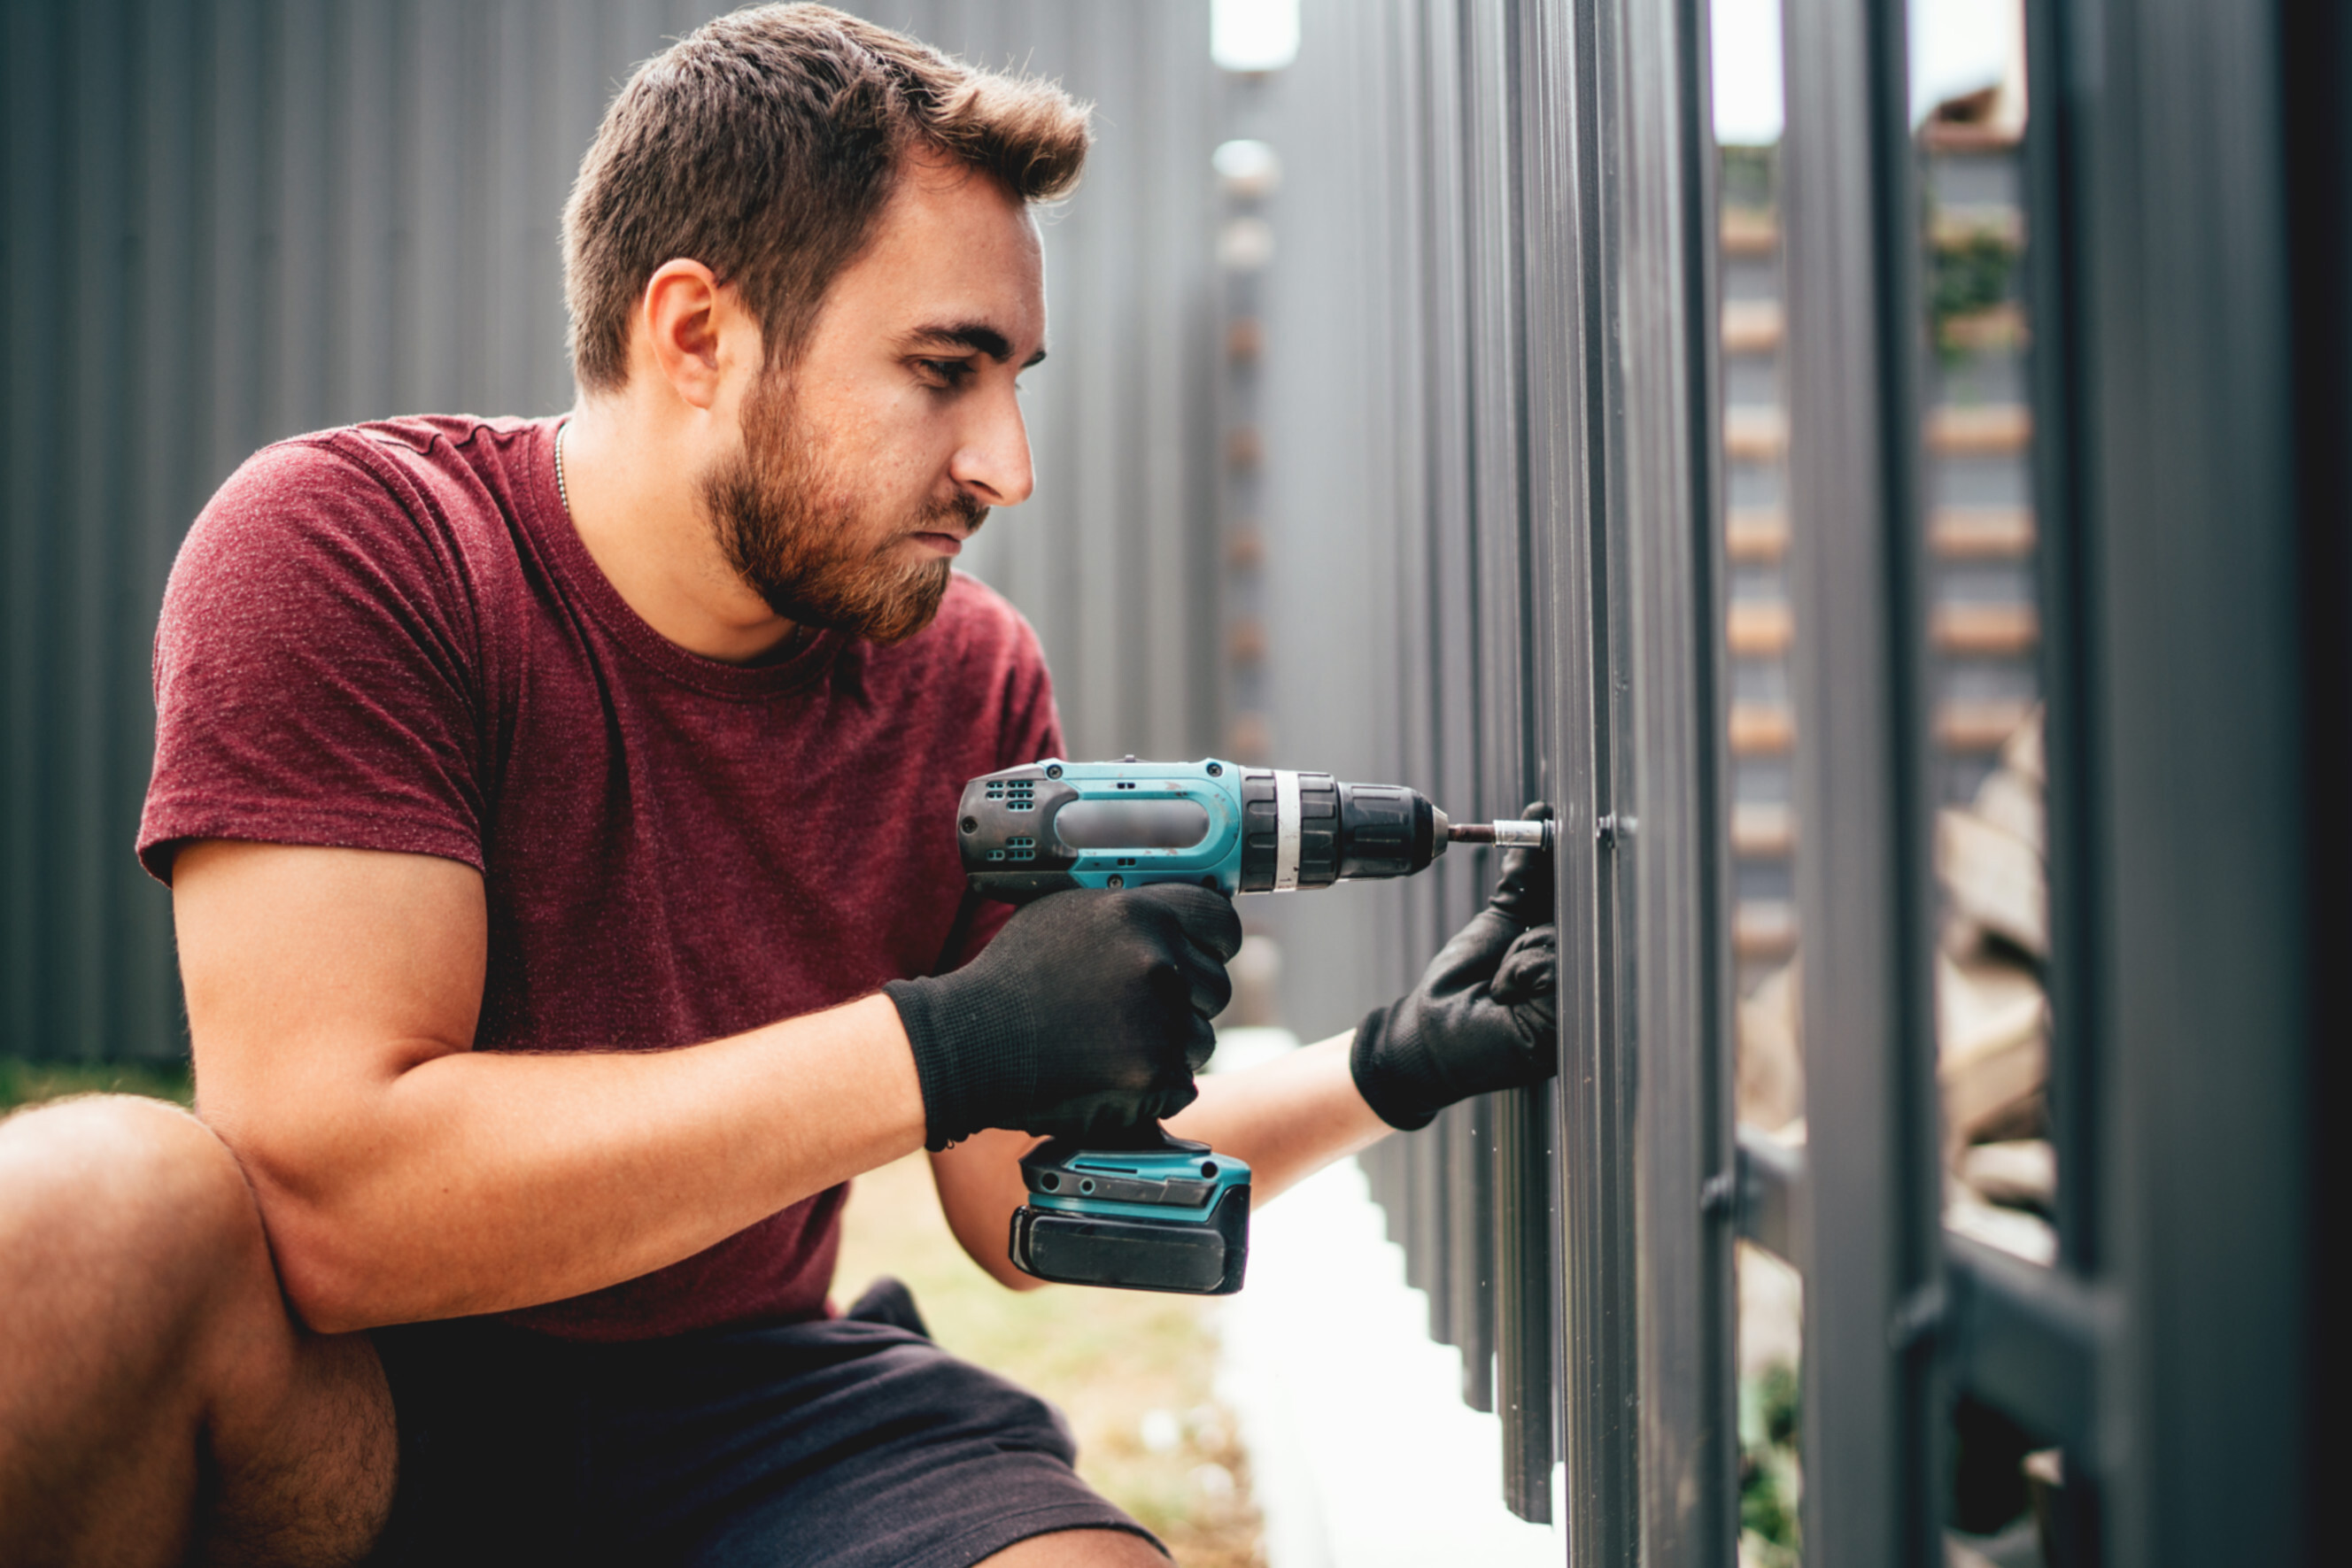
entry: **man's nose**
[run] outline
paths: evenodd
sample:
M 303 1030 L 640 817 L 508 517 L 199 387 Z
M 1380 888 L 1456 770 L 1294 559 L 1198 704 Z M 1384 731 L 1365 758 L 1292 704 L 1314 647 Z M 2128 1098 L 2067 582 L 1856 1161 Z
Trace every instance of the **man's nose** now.
M 1034 489 L 1034 472 L 1024 422 L 1015 392 L 1009 387 L 977 399 L 950 466 L 950 476 L 965 492 L 990 507 L 1016 506 L 1029 497 Z

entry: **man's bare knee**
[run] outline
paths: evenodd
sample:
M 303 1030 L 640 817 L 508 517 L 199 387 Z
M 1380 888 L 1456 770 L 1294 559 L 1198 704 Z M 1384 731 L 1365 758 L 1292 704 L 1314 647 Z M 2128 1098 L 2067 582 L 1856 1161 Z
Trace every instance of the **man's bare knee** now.
M 260 1550 L 232 1552 L 235 1559 L 325 1562 L 356 1557 L 390 1500 L 391 1417 L 379 1367 L 364 1340 L 338 1344 L 304 1336 L 285 1312 L 256 1201 L 232 1153 L 195 1117 L 158 1101 L 101 1095 L 36 1108 L 0 1122 L 0 1305 L 10 1323 L 0 1342 L 0 1557 L 26 1545 L 62 1550 L 58 1561 L 176 1561 L 200 1535 L 217 1545 L 222 1526 Z M 197 1519 L 203 1454 L 215 1478 L 212 1526 Z M 317 1521 L 319 1494 L 344 1499 L 331 1521 Z
M 66 1562 L 111 1550 L 127 1562 L 146 1559 L 188 1532 L 196 1473 L 196 1436 L 205 1404 L 198 1349 L 215 1302 L 240 1275 L 268 1268 L 257 1217 L 234 1158 L 194 1118 L 161 1103 L 108 1095 L 43 1106 L 0 1121 L 0 1302 L 10 1326 L 0 1341 L 0 1514 L 8 1515 L 7 1549 L 57 1551 Z
M 185 1330 L 224 1291 L 251 1291 L 269 1275 L 268 1255 L 257 1207 L 235 1158 L 215 1134 L 193 1116 L 162 1102 L 122 1096 L 94 1096 L 37 1108 L 0 1122 L 0 1286 L 16 1308 L 33 1301 L 74 1301 L 75 1322 L 58 1325 L 71 1332 L 132 1332 L 168 1336 Z

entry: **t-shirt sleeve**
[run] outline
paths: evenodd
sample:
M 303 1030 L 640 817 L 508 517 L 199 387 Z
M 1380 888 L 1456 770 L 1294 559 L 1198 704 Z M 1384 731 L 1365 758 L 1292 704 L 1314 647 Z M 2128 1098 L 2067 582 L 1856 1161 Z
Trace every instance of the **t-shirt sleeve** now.
M 404 500 L 394 474 L 313 440 L 268 448 L 244 465 L 205 508 L 182 547 L 166 589 L 154 653 L 157 750 L 138 842 L 142 864 L 165 882 L 180 844 L 214 838 L 419 852 L 484 866 L 478 633 L 456 545 L 416 500 Z
M 1048 669 L 1034 630 L 1018 615 L 1000 711 L 997 769 L 1020 766 L 1046 758 L 1066 755 Z M 988 945 L 1013 914 L 1013 906 L 992 900 L 980 900 L 969 928 L 967 940 L 955 960 L 955 967 L 968 961 Z

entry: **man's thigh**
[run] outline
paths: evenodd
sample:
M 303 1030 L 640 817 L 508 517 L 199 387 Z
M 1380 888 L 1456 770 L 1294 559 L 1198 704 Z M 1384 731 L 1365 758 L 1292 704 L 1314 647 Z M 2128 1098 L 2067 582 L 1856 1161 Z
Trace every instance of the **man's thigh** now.
M 968 1568 L 1023 1542 L 1068 1535 L 1034 1564 L 1165 1563 L 1138 1525 L 1076 1477 L 1068 1429 L 1051 1407 L 1005 1381 L 950 1356 L 908 1327 L 854 1319 L 619 1345 L 562 1345 L 488 1323 L 381 1334 L 400 1406 L 405 1472 L 386 1563 L 546 1560 L 823 1568 Z M 1069 1555 L 1087 1534 L 1135 1544 L 1145 1555 Z

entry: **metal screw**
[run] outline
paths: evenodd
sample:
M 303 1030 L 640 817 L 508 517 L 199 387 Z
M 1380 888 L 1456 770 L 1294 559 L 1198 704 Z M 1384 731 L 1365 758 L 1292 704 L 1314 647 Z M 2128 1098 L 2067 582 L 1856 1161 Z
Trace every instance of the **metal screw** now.
M 1897 1307 L 1888 1328 L 1888 1348 L 1901 1354 L 1938 1333 L 1944 1325 L 1950 1307 L 1942 1286 L 1932 1282 L 1915 1289 Z
M 1717 1216 L 1736 1209 L 1738 1197 L 1738 1182 L 1736 1171 L 1727 1170 L 1713 1175 L 1704 1183 L 1700 1197 L 1701 1213 L 1709 1216 Z

